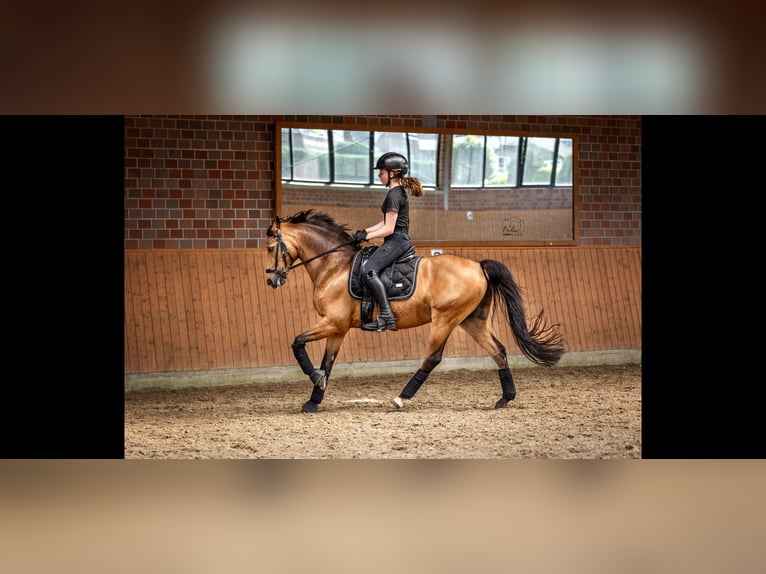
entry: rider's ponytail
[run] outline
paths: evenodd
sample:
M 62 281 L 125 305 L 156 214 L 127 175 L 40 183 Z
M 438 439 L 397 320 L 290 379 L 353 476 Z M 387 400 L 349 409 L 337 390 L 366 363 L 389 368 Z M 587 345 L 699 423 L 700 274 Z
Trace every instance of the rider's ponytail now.
M 412 196 L 416 197 L 420 197 L 424 195 L 424 190 L 421 183 L 417 178 L 409 177 L 400 178 L 400 185 L 406 189 Z

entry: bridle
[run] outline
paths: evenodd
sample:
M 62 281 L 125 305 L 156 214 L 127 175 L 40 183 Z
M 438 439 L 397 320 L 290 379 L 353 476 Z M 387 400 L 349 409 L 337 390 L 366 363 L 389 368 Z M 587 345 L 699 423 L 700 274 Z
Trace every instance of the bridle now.
M 266 281 L 276 289 L 286 282 L 288 271 L 293 268 L 288 264 L 287 258 L 289 251 L 282 237 L 282 233 L 279 227 L 280 220 L 277 217 L 276 222 L 277 227 L 276 232 L 276 241 L 274 249 L 274 264 L 273 268 L 267 268 L 266 273 L 270 275 L 274 275 L 274 281 L 270 278 Z M 282 268 L 279 268 L 279 260 L 281 254 L 283 264 Z
M 286 282 L 288 272 L 293 269 L 336 251 L 342 247 L 354 243 L 358 243 L 358 240 L 354 239 L 340 244 L 332 248 L 305 260 L 300 261 L 299 263 L 289 264 L 287 260 L 288 255 L 292 261 L 296 260 L 290 254 L 288 248 L 283 239 L 280 226 L 281 221 L 278 216 L 275 220 L 276 230 L 275 237 L 276 241 L 274 251 L 274 268 L 266 268 L 266 273 L 275 275 L 275 280 L 274 284 L 271 279 L 267 280 L 268 284 L 277 289 Z M 282 261 L 282 268 L 279 267 L 280 254 Z

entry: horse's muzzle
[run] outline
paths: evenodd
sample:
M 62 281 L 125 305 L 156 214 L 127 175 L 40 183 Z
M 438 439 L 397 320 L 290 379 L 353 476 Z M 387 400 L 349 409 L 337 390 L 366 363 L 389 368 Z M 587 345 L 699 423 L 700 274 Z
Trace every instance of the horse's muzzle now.
M 267 284 L 273 288 L 276 289 L 280 287 L 286 283 L 287 275 L 286 270 L 275 270 L 267 269 Z

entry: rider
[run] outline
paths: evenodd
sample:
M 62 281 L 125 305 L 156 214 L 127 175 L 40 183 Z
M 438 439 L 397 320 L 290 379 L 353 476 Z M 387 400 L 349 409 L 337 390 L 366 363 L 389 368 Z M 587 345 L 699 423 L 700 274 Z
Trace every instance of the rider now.
M 410 222 L 408 192 L 416 198 L 425 195 L 421 183 L 417 178 L 404 177 L 408 172 L 408 161 L 404 155 L 394 152 L 388 152 L 379 157 L 374 169 L 380 170 L 378 176 L 382 184 L 387 187 L 388 191 L 382 205 L 383 219 L 372 226 L 355 232 L 354 237 L 357 241 L 384 238 L 384 242 L 368 259 L 362 271 L 362 275 L 366 284 L 376 299 L 379 309 L 377 321 L 363 325 L 362 329 L 380 331 L 385 329 L 396 330 L 396 318 L 391 311 L 385 287 L 380 279 L 379 274 L 410 248 L 409 229 Z

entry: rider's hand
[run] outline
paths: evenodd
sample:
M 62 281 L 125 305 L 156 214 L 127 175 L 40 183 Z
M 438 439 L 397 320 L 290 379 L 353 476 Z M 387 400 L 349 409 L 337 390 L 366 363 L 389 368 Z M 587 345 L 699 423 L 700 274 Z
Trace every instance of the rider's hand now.
M 367 232 L 365 229 L 361 229 L 356 231 L 353 235 L 354 240 L 359 241 L 365 240 L 367 237 Z

